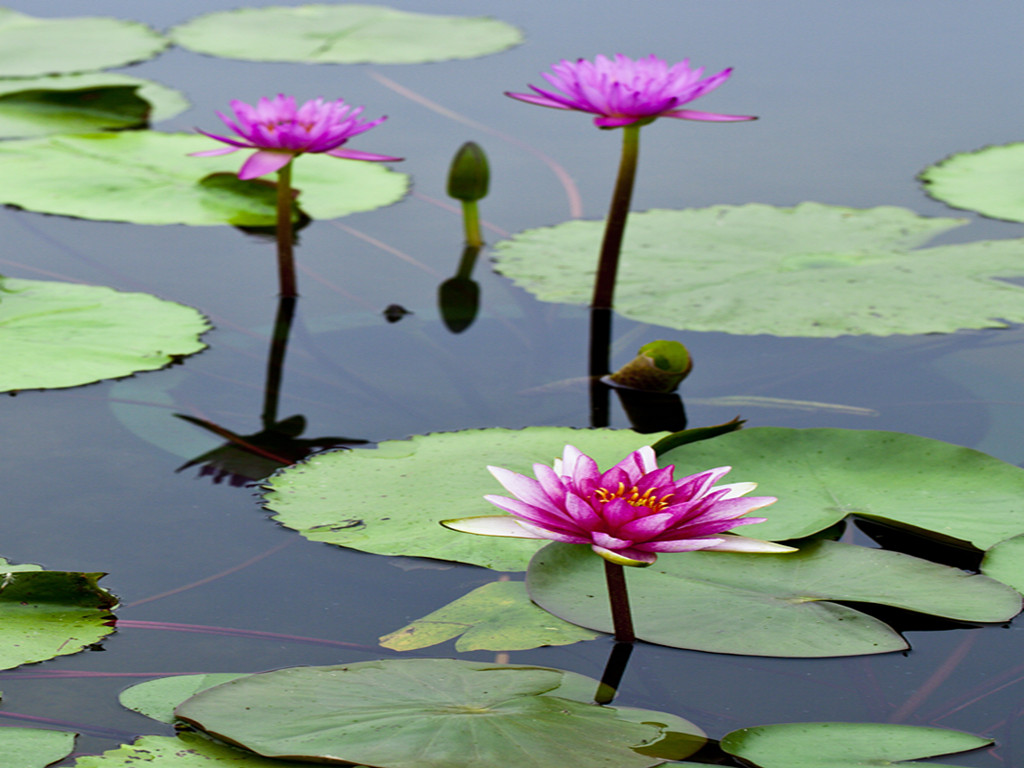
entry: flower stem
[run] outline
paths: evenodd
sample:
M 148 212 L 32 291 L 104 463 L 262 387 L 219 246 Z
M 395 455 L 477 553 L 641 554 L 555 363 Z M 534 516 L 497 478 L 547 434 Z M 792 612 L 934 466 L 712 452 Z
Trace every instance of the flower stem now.
M 633 627 L 623 566 L 609 561 L 605 559 L 604 565 L 613 621 L 615 640 L 621 643 L 633 643 L 636 639 Z
M 638 158 L 640 126 L 634 124 L 623 127 L 623 143 L 619 169 L 606 223 L 591 306 L 594 309 L 611 309 L 613 305 L 613 297 L 619 256 L 631 200 Z
M 482 248 L 484 244 L 480 227 L 478 206 L 476 200 L 462 201 L 462 207 L 464 223 L 465 239 L 466 245 L 470 247 Z
M 298 297 L 293 249 L 291 172 L 293 160 L 278 171 L 277 194 L 277 211 L 276 234 L 278 259 L 279 293 L 280 298 L 293 298 Z

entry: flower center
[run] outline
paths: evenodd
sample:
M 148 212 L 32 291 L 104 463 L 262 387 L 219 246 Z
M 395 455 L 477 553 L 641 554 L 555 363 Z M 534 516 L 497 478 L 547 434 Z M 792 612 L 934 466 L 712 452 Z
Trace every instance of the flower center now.
M 593 492 L 599 501 L 606 503 L 618 498 L 623 499 L 632 506 L 645 506 L 656 512 L 660 512 L 668 506 L 674 493 L 670 492 L 659 497 L 656 488 L 650 488 L 641 495 L 636 485 L 628 489 L 620 482 L 617 489 L 613 491 L 606 488 L 598 488 Z

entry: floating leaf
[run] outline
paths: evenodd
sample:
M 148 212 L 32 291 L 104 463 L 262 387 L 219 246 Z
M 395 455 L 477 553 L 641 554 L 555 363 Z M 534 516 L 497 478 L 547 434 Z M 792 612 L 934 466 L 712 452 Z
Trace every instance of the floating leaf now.
M 1024 263 L 1020 258 L 1024 240 L 989 241 L 913 250 L 934 236 L 967 222 L 955 219 L 928 219 L 903 208 L 887 207 L 860 210 L 806 202 L 791 209 L 757 204 L 677 211 L 655 210 L 629 216 L 616 293 L 616 310 L 637 321 L 688 330 L 791 336 L 830 337 L 845 334 L 915 334 L 995 327 L 1024 321 L 1024 289 L 998 278 L 1024 277 Z M 497 269 L 543 301 L 583 304 L 589 302 L 603 224 L 595 221 L 571 221 L 557 226 L 526 231 L 496 245 Z
M 21 665 L 79 652 L 87 646 L 97 642 L 112 631 L 113 617 L 109 610 L 117 604 L 117 599 L 97 584 L 103 574 L 35 570 L 36 566 L 3 566 L 0 571 L 0 669 L 9 669 Z
M 456 650 L 460 652 L 479 650 L 506 651 L 531 649 L 547 645 L 566 645 L 595 638 L 597 634 L 562 620 L 532 603 L 522 582 L 506 581 L 486 584 L 445 606 L 380 639 L 382 646 L 399 651 L 414 650 L 432 646 L 457 637 Z
M 195 675 L 180 675 L 158 678 L 134 685 L 121 692 L 119 699 L 122 706 L 158 721 L 172 725 L 175 719 L 173 710 L 177 705 L 199 692 L 228 681 L 242 677 L 246 673 L 212 673 Z
M 263 226 L 276 221 L 273 181 L 239 181 L 236 176 L 245 153 L 214 157 L 188 157 L 189 153 L 210 149 L 214 142 L 201 135 L 133 131 L 129 132 L 54 136 L 44 138 L 0 142 L 0 201 L 33 211 L 92 219 L 150 224 L 167 224 Z M 407 177 L 375 163 L 344 160 L 311 153 L 296 161 L 292 183 L 299 191 L 298 205 L 312 218 L 324 219 L 372 209 L 398 201 L 406 191 Z M 227 182 L 206 178 L 218 173 L 231 175 Z
M 297 667 L 244 677 L 207 690 L 187 700 L 176 709 L 177 717 L 223 740 L 269 757 L 313 760 L 332 764 L 363 763 L 399 768 L 489 768 L 506 763 L 511 754 L 522 768 L 563 768 L 570 747 L 574 768 L 644 766 L 659 765 L 666 758 L 641 754 L 633 748 L 654 748 L 671 731 L 691 733 L 689 755 L 704 741 L 693 725 L 666 713 L 625 708 L 619 709 L 588 704 L 598 682 L 553 669 L 435 659 L 378 661 L 327 667 Z M 571 695 L 582 688 L 586 690 L 584 702 Z
M 78 386 L 104 379 L 128 376 L 135 372 L 162 368 L 181 356 L 192 354 L 206 347 L 198 338 L 210 326 L 197 310 L 143 293 L 123 293 L 104 287 L 6 278 L 4 282 L 5 293 L 0 293 L 0 350 L 5 361 L 0 377 L 0 391 Z
M 74 750 L 75 733 L 71 732 L 39 729 L 35 728 L 3 727 L 0 731 L 0 764 L 7 768 L 44 768 L 68 756 Z
M 919 176 L 930 196 L 955 208 L 976 211 L 986 216 L 1024 223 L 1024 188 L 1021 183 L 1024 172 L 1024 142 L 1006 145 L 986 147 L 976 151 L 953 155 L 926 169 Z
M 994 580 L 898 553 L 842 544 L 825 540 L 788 554 L 748 554 L 702 551 L 660 556 L 650 568 L 627 569 L 627 580 L 637 637 L 664 645 L 711 652 L 784 657 L 824 657 L 884 653 L 909 647 L 901 636 L 885 624 L 836 601 L 873 603 L 970 622 L 1002 622 L 1021 611 L 1020 595 Z M 552 544 L 540 551 L 531 562 L 527 575 L 528 593 L 539 606 L 575 624 L 606 632 L 613 631 L 602 560 L 585 545 Z
M 151 58 L 164 49 L 170 42 L 157 32 L 138 22 L 102 17 L 38 18 L 0 8 L 0 77 L 25 77 L 65 72 L 78 72 L 122 66 Z
M 180 732 L 177 737 L 143 736 L 130 745 L 124 745 L 97 756 L 81 756 L 74 764 L 73 768 L 125 768 L 129 766 L 151 768 L 309 768 L 310 763 L 269 759 L 229 746 L 216 743 L 196 733 Z
M 288 61 L 314 63 L 414 63 L 472 58 L 497 52 L 518 44 L 523 40 L 520 31 L 509 24 L 490 18 L 434 15 L 408 12 L 375 5 L 344 4 L 264 7 L 212 13 L 198 17 L 171 30 L 170 34 L 177 45 L 210 55 L 257 61 Z
M 55 133 L 74 133 L 135 127 L 162 120 L 184 111 L 189 104 L 180 93 L 154 82 L 118 74 L 99 73 L 10 80 L 0 80 L 0 138 L 38 136 Z
M 760 768 L 874 768 L 881 766 L 898 765 L 900 761 L 913 760 L 966 751 L 991 745 L 993 741 L 959 731 L 903 725 L 871 723 L 817 722 L 813 723 L 790 723 L 746 728 L 729 733 L 721 741 L 721 749 Z M 907 766 L 927 765 L 933 768 L 952 768 L 938 763 L 915 763 Z
M 986 551 L 981 564 L 981 571 L 986 575 L 1010 586 L 1020 592 L 1024 592 L 1024 535 L 1018 535 L 996 544 Z
M 643 436 L 629 430 L 584 430 L 550 427 L 538 427 L 521 430 L 489 429 L 415 436 L 409 440 L 383 442 L 375 449 L 323 453 L 274 475 L 267 484 L 266 503 L 277 521 L 311 539 L 379 554 L 427 557 L 470 563 L 505 571 L 525 570 L 530 557 L 544 542 L 473 536 L 442 528 L 439 520 L 485 514 L 494 511 L 482 496 L 503 491 L 485 468 L 490 464 L 529 474 L 533 463 L 552 461 L 569 442 L 597 460 L 602 467 L 610 467 L 638 448 L 657 440 L 661 434 Z
M 659 456 L 660 464 L 674 464 L 684 473 L 722 465 L 734 466 L 730 477 L 759 483 L 757 494 L 777 497 L 779 501 L 764 511 L 767 521 L 743 531 L 746 535 L 773 540 L 801 538 L 828 527 L 850 514 L 901 524 L 969 543 L 983 550 L 1004 539 L 1024 531 L 1024 470 L 974 450 L 931 439 L 894 432 L 834 429 L 790 429 L 762 427 L 744 430 L 679 448 Z

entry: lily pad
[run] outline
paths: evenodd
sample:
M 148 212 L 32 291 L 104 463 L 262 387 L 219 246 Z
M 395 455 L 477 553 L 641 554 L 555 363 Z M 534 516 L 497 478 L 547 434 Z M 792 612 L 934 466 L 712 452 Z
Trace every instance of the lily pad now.
M 926 192 L 932 197 L 954 208 L 976 211 L 988 217 L 1024 223 L 1024 188 L 1021 183 L 1024 172 L 1024 142 L 1006 145 L 986 147 L 972 152 L 955 154 L 924 170 L 919 177 L 924 184 Z
M 284 761 L 264 758 L 247 751 L 214 742 L 196 733 L 182 732 L 175 737 L 153 736 L 142 736 L 130 745 L 123 745 L 100 755 L 82 756 L 74 763 L 73 768 L 124 768 L 128 766 L 144 766 L 148 768 L 309 768 L 309 762 Z
M 658 644 L 709 652 L 782 657 L 824 657 L 874 654 L 907 649 L 908 645 L 900 635 L 885 624 L 842 603 L 872 603 L 969 622 L 1003 622 L 1021 611 L 1020 595 L 994 580 L 898 553 L 823 540 L 788 554 L 747 554 L 703 551 L 661 556 L 650 568 L 628 569 L 627 580 L 637 637 Z M 526 576 L 530 596 L 539 606 L 573 623 L 606 632 L 613 631 L 602 560 L 583 545 L 551 544 L 534 556 Z
M 571 691 L 583 687 L 591 698 L 599 683 L 555 669 L 432 659 L 378 661 L 327 667 L 295 667 L 244 677 L 204 691 L 178 706 L 176 716 L 216 737 L 268 757 L 338 764 L 361 763 L 399 768 L 489 768 L 506 763 L 512 754 L 523 768 L 563 768 L 569 748 L 576 768 L 659 765 L 666 758 L 637 751 L 657 751 L 657 746 L 671 731 L 695 734 L 684 757 L 699 748 L 703 738 L 693 725 L 667 713 L 597 706 L 571 697 Z
M 158 678 L 134 685 L 121 692 L 119 702 L 126 708 L 137 712 L 160 722 L 171 724 L 175 723 L 174 709 L 177 705 L 199 692 L 211 687 L 245 676 L 246 673 L 211 673 L 194 675 L 178 675 Z
M 75 732 L 59 731 L 33 728 L 5 727 L 0 730 L 0 764 L 8 768 L 44 768 L 68 756 L 74 748 Z
M 852 515 L 888 521 L 970 544 L 982 550 L 1024 531 L 1024 469 L 967 448 L 919 436 L 883 431 L 831 429 L 792 429 L 761 427 L 734 432 L 709 440 L 686 445 L 660 455 L 659 464 L 675 464 L 682 473 L 723 465 L 734 466 L 731 476 L 758 483 L 758 495 L 775 496 L 780 500 L 763 511 L 767 521 L 745 530 L 746 535 L 777 541 L 808 536 Z
M 0 138 L 39 136 L 57 133 L 77 133 L 138 127 L 174 116 L 187 108 L 188 103 L 179 92 L 154 82 L 119 74 L 97 73 L 8 80 L 0 80 Z
M 757 204 L 677 211 L 656 210 L 630 215 L 624 240 L 615 303 L 618 312 L 637 321 L 687 330 L 832 338 L 844 334 L 918 334 L 1004 326 L 1024 320 L 1024 289 L 1000 278 L 1024 277 L 1024 264 L 1019 257 L 1024 240 L 988 241 L 920 249 L 931 237 L 967 223 L 956 219 L 923 217 L 895 206 L 861 210 L 806 202 L 790 209 Z M 571 221 L 552 227 L 525 231 L 496 245 L 497 269 L 542 301 L 585 304 L 590 300 L 603 222 Z
M 75 653 L 100 640 L 112 631 L 114 618 L 110 611 L 118 602 L 110 593 L 98 586 L 98 581 L 104 574 L 36 570 L 37 566 L 10 566 L 0 565 L 0 659 L 0 669 L 9 669 L 26 664 Z
M 972 750 L 991 745 L 994 741 L 958 731 L 934 728 L 875 723 L 816 722 L 769 725 L 742 729 L 727 734 L 721 741 L 721 748 L 728 753 L 761 768 L 875 768 L 879 766 L 898 766 L 901 762 Z M 952 768 L 942 763 L 907 763 L 907 765 L 937 768 Z
M 37 18 L 8 9 L 0 9 L 0 77 L 27 77 L 56 73 L 80 72 L 122 66 L 151 58 L 167 47 L 169 41 L 154 30 L 138 22 L 102 17 Z
M 161 368 L 183 356 L 197 352 L 206 346 L 198 338 L 209 326 L 204 317 L 195 309 L 142 293 L 122 293 L 106 287 L 7 278 L 4 282 L 5 293 L 0 294 L 0 327 L 3 331 L 0 347 L 5 363 L 0 374 L 0 391 L 69 387 Z
M 239 181 L 236 175 L 245 153 L 214 157 L 188 157 L 189 153 L 210 149 L 214 142 L 201 135 L 134 131 L 126 132 L 55 136 L 0 142 L 0 201 L 33 211 L 91 219 L 149 224 L 166 224 L 264 226 L 276 221 L 274 181 Z M 343 160 L 319 154 L 308 154 L 296 160 L 292 183 L 299 191 L 298 205 L 312 218 L 325 219 L 389 205 L 402 197 L 407 189 L 407 177 L 375 163 Z
M 986 575 L 1010 586 L 1020 592 L 1024 592 L 1024 533 L 998 543 L 988 549 L 982 560 L 981 571 Z
M 522 34 L 514 26 L 491 18 L 435 15 L 401 11 L 383 6 L 354 4 L 330 5 L 325 4 L 240 9 L 203 15 L 172 29 L 169 33 L 176 44 L 198 52 L 221 57 L 260 61 L 285 61 L 315 63 L 417 63 L 479 57 L 506 49 L 522 42 Z
M 268 482 L 265 502 L 277 521 L 311 539 L 379 554 L 427 557 L 475 564 L 498 570 L 522 571 L 543 542 L 475 536 L 442 528 L 439 520 L 488 514 L 494 510 L 482 496 L 503 491 L 485 468 L 490 464 L 529 474 L 533 464 L 560 456 L 565 445 L 571 443 L 596 459 L 601 467 L 610 467 L 634 450 L 657 440 L 664 433 L 644 436 L 628 430 L 582 430 L 554 427 L 539 427 L 520 430 L 490 429 L 434 434 L 380 443 L 377 448 L 323 453 L 274 475 Z
M 546 646 L 566 645 L 595 638 L 598 634 L 562 620 L 537 606 L 530 600 L 523 582 L 509 581 L 486 584 L 453 602 L 402 628 L 380 638 L 381 645 L 393 650 L 406 651 L 429 647 L 457 637 L 455 648 L 460 652 L 479 650 L 504 651 L 523 650 Z

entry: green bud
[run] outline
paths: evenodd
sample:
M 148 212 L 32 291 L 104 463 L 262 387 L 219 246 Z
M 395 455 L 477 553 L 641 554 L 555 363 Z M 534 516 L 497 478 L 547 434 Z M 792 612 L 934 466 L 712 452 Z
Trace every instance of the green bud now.
M 481 147 L 473 142 L 467 142 L 460 147 L 454 157 L 450 169 L 448 179 L 447 192 L 450 197 L 466 202 L 473 202 L 481 199 L 487 195 L 489 182 L 489 168 L 487 158 Z
M 692 369 L 692 360 L 685 346 L 676 341 L 659 340 L 643 345 L 633 360 L 608 377 L 614 385 L 652 392 L 673 392 Z

